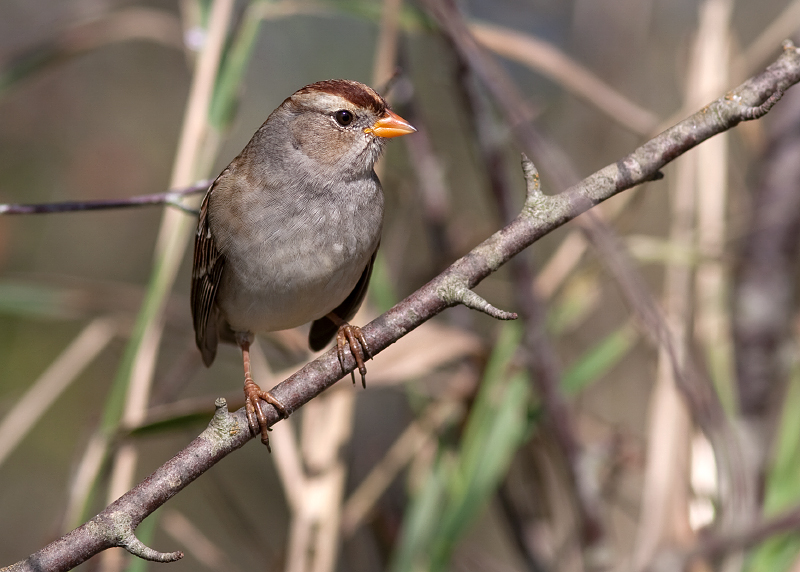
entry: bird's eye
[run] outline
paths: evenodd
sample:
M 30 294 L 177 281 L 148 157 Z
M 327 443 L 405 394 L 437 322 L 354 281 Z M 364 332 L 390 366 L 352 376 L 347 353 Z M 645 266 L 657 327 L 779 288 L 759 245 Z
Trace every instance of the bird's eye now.
M 342 126 L 347 126 L 353 122 L 354 118 L 354 114 L 347 110 L 340 110 L 333 114 L 338 124 Z

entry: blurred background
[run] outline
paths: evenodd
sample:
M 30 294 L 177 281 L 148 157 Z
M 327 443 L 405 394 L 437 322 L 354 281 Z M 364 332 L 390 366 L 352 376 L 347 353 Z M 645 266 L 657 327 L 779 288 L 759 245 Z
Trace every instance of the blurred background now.
M 256 441 L 229 456 L 141 524 L 137 534 L 156 550 L 187 553 L 177 564 L 148 564 L 111 550 L 82 565 L 85 570 L 456 570 L 800 570 L 800 536 L 757 536 L 757 522 L 800 505 L 796 278 L 800 201 L 800 97 L 792 89 L 765 119 L 741 125 L 675 161 L 659 181 L 628 191 L 545 237 L 476 289 L 495 306 L 523 314 L 519 321 L 505 324 L 461 307 L 448 310 L 370 361 L 367 390 L 344 381 L 274 428 L 271 455 Z M 160 0 L 6 0 L 0 4 L 0 204 L 120 199 L 185 187 L 218 174 L 282 100 L 307 83 L 340 77 L 363 81 L 384 92 L 395 110 L 418 128 L 418 134 L 392 141 L 378 167 L 388 203 L 382 245 L 367 304 L 353 323 L 365 323 L 427 282 L 509 220 L 525 199 L 519 153 L 527 152 L 541 172 L 544 192 L 552 195 L 606 165 L 766 67 L 800 25 L 798 0 L 518 0 L 422 1 Z M 194 343 L 188 299 L 194 216 L 171 206 L 0 217 L 0 566 L 19 561 L 95 514 L 175 454 L 206 426 L 218 395 L 241 407 L 241 356 L 235 347 L 222 347 L 213 368 L 204 369 Z M 253 365 L 256 382 L 269 388 L 311 359 L 302 330 L 263 336 Z M 461 21 L 510 84 L 487 86 L 455 34 Z M 655 344 L 636 317 L 651 298 L 674 332 L 674 352 Z M 711 390 L 709 418 L 686 402 L 672 375 L 676 364 L 696 374 L 689 381 Z M 498 103 L 498 90 L 512 96 L 513 108 Z M 634 276 L 639 298 L 621 283 Z M 196 193 L 181 203 L 197 209 Z M 780 531 L 800 527 L 797 516 Z

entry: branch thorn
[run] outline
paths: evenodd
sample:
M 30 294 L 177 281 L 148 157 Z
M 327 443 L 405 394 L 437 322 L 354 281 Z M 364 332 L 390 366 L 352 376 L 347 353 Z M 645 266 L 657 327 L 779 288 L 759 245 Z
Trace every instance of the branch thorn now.
M 457 289 L 449 298 L 449 302 L 459 303 L 471 309 L 482 312 L 496 319 L 503 320 L 513 320 L 518 318 L 517 314 L 513 312 L 508 312 L 497 308 L 484 299 L 472 290 L 465 287 Z
M 136 537 L 132 532 L 130 532 L 121 540 L 119 545 L 132 554 L 146 560 L 165 563 L 177 561 L 183 557 L 183 553 L 179 551 L 168 553 L 161 553 L 147 546 Z
M 741 111 L 742 120 L 753 120 L 758 119 L 766 115 L 777 102 L 782 98 L 784 91 L 779 87 L 769 98 L 760 105 L 756 106 L 748 107 Z
M 526 184 L 528 199 L 542 196 L 541 183 L 538 171 L 532 161 L 523 153 L 522 156 L 522 169 Z

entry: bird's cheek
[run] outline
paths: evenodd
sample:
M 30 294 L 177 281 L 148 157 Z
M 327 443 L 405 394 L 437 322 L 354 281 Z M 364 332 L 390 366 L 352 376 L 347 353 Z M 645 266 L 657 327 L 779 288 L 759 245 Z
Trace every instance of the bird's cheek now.
M 342 133 L 333 129 L 302 121 L 296 121 L 292 126 L 292 134 L 296 143 L 295 148 L 315 162 L 325 165 L 333 165 L 337 163 L 345 151 Z

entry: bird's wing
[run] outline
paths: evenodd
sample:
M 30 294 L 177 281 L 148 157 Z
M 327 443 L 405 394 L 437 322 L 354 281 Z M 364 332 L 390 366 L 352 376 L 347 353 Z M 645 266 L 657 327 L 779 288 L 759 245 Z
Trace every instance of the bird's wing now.
M 354 288 L 344 301 L 332 312 L 345 321 L 350 320 L 356 313 L 364 300 L 372 271 L 377 252 L 377 247 Z M 324 348 L 331 340 L 338 330 L 337 326 L 327 317 L 323 317 L 313 322 L 309 334 L 309 346 L 314 351 L 318 351 Z
M 214 304 L 224 265 L 224 257 L 217 248 L 210 231 L 207 212 L 209 198 L 222 177 L 227 172 L 227 168 L 214 182 L 205 196 L 201 206 L 195 241 L 192 273 L 191 292 L 191 304 L 193 321 L 196 337 L 196 343 L 202 354 L 203 360 L 206 366 L 210 366 L 215 357 L 218 340 L 216 311 Z

